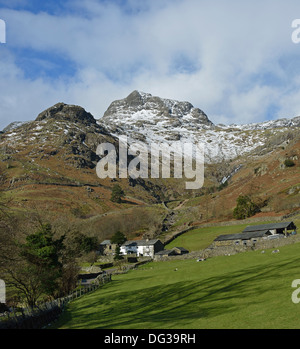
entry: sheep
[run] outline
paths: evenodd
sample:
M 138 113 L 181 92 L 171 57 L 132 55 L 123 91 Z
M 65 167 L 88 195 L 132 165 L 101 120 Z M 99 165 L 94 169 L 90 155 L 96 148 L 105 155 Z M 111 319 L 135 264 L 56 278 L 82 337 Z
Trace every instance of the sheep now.
M 281 252 L 277 249 L 275 250 L 273 250 L 272 253 L 276 253 Z

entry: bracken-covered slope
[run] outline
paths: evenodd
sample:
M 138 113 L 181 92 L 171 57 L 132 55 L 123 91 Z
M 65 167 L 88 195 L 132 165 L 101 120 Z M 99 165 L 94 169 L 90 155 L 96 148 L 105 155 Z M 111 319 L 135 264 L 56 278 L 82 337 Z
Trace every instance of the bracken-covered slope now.
M 93 117 L 81 107 L 59 103 L 39 114 L 35 120 L 30 122 L 13 124 L 5 130 L 0 139 L 0 163 L 1 187 L 5 199 L 9 199 L 9 205 L 20 214 L 37 215 L 44 220 L 55 222 L 60 226 L 71 227 L 103 237 L 111 236 L 115 231 L 120 230 L 130 234 L 141 234 L 146 231 L 155 229 L 155 223 L 164 211 L 159 208 L 148 206 L 158 202 L 162 193 L 161 188 L 155 184 L 142 181 L 119 180 L 97 178 L 96 167 L 99 158 L 96 154 L 97 146 L 102 143 L 111 143 L 118 149 L 118 140 L 114 137 L 103 127 L 98 125 Z M 112 188 L 117 181 L 124 189 L 126 196 L 121 204 L 110 201 Z
M 234 220 L 233 211 L 236 206 L 237 198 L 241 195 L 246 195 L 250 197 L 253 202 L 257 203 L 260 207 L 260 211 L 252 218 L 262 220 L 272 220 L 272 217 L 282 217 L 300 213 L 300 140 L 292 140 L 284 147 L 280 147 L 269 153 L 259 156 L 238 157 L 239 158 L 227 163 L 228 168 L 233 169 L 231 176 L 227 177 L 226 185 L 218 186 L 207 177 L 206 188 L 203 188 L 203 193 L 185 202 L 180 212 L 179 217 L 183 223 L 194 225 L 199 225 L 206 223 L 230 221 Z M 210 168 L 211 173 L 222 172 L 222 166 L 215 165 Z
M 15 122 L 5 128 L 0 136 L 0 152 L 1 188 L 6 199 L 11 198 L 10 205 L 21 214 L 37 214 L 44 219 L 65 227 L 84 231 L 102 238 L 109 237 L 120 229 L 130 237 L 152 236 L 175 223 L 175 229 L 210 221 L 230 220 L 238 195 L 248 195 L 263 204 L 261 215 L 272 215 L 289 214 L 300 208 L 300 174 L 299 170 L 300 148 L 300 117 L 247 125 L 214 125 L 204 112 L 189 103 L 154 97 L 150 94 L 134 91 L 127 98 L 111 103 L 102 119 L 97 120 L 81 107 L 59 103 L 40 113 L 34 120 L 23 123 Z M 101 179 L 97 177 L 96 166 L 99 159 L 95 151 L 100 143 L 112 143 L 118 149 L 119 136 L 128 136 L 129 143 L 139 141 L 147 143 L 174 142 L 202 142 L 205 147 L 205 178 L 204 187 L 198 190 L 185 190 L 184 179 L 169 178 L 165 179 L 130 179 Z M 121 204 L 110 202 L 111 190 L 115 183 L 120 184 L 126 195 Z M 287 158 L 294 163 L 291 167 L 286 165 Z

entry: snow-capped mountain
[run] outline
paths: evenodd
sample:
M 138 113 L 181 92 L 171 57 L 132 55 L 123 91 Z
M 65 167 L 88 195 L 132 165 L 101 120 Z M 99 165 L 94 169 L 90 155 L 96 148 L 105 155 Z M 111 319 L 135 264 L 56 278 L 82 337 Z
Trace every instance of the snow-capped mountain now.
M 17 143 L 19 148 L 33 143 L 40 144 L 41 140 L 56 138 L 64 145 L 76 140 L 71 138 L 73 128 L 81 144 L 79 148 L 93 146 L 89 151 L 95 152 L 97 146 L 96 135 L 112 136 L 116 140 L 122 136 L 127 136 L 129 145 L 138 141 L 160 147 L 166 144 L 171 144 L 181 148 L 182 143 L 203 144 L 205 153 L 205 162 L 214 163 L 230 160 L 244 155 L 255 156 L 270 152 L 277 148 L 285 147 L 290 140 L 299 138 L 300 117 L 282 119 L 243 125 L 215 125 L 201 109 L 195 107 L 190 103 L 157 97 L 147 93 L 134 91 L 125 98 L 112 102 L 101 119 L 96 121 L 92 115 L 79 106 L 73 106 L 59 103 L 40 113 L 34 122 L 15 122 L 5 128 L 0 144 L 12 145 Z
M 188 143 L 200 143 L 204 145 L 206 162 L 219 162 L 223 160 L 229 160 L 241 155 L 248 154 L 256 149 L 263 151 L 268 145 L 281 146 L 289 140 L 288 131 L 294 127 L 300 127 L 300 117 L 243 125 L 214 125 L 203 111 L 194 107 L 191 103 L 155 97 L 148 93 L 133 91 L 128 97 L 113 102 L 98 123 L 103 125 L 115 136 L 127 135 L 131 142 L 140 141 L 150 144 L 171 143 L 177 142 Z

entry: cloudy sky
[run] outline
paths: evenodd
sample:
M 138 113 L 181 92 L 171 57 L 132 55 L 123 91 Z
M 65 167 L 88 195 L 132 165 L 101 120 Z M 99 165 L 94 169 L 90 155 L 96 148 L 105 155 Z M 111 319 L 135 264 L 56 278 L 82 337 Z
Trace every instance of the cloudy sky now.
M 292 42 L 292 21 L 300 17 L 300 1 L 294 0 L 115 0 L 0 0 L 0 18 L 6 23 L 6 43 L 0 44 L 0 130 L 13 121 L 33 120 L 40 112 L 58 102 L 63 102 L 82 106 L 97 118 L 101 117 L 112 101 L 123 98 L 136 89 L 161 97 L 190 102 L 204 111 L 214 123 L 249 123 L 300 115 L 300 45 Z

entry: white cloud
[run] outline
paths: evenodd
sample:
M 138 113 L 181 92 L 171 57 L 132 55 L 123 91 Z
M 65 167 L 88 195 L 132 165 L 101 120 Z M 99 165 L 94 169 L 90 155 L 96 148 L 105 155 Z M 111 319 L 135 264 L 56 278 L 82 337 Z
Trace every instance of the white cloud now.
M 234 117 L 232 121 L 238 124 L 243 123 L 258 122 L 263 120 L 267 112 L 269 106 L 272 105 L 278 96 L 277 90 L 266 86 L 257 86 L 259 85 L 253 87 L 250 91 L 244 92 L 245 93 L 234 94 L 230 97 L 230 101 Z
M 233 0 L 208 2 L 203 0 L 147 1 L 129 0 L 122 7 L 113 2 L 100 2 L 95 0 L 77 1 L 72 0 L 64 7 L 70 10 L 54 15 L 5 9 L 0 14 L 5 17 L 8 28 L 6 48 L 0 47 L 0 85 L 1 91 L 0 128 L 6 126 L 8 121 L 32 118 L 45 107 L 60 101 L 81 105 L 99 118 L 113 100 L 123 98 L 135 88 L 163 97 L 189 101 L 206 112 L 215 123 L 250 122 L 265 120 L 270 106 L 277 103 L 277 116 L 293 116 L 300 107 L 295 90 L 299 85 L 296 78 L 300 76 L 296 57 L 300 55 L 300 47 L 291 42 L 291 23 L 296 13 L 300 13 L 300 3 L 295 0 L 288 0 L 281 3 L 268 0 L 247 2 Z M 72 77 L 55 76 L 31 78 L 24 74 L 17 60 L 20 49 L 31 49 L 38 53 L 32 62 L 39 63 L 39 51 L 50 56 L 54 53 L 73 63 L 77 70 Z M 191 65 L 192 69 L 176 71 L 178 56 L 182 64 Z M 40 66 L 51 67 L 51 62 L 40 61 Z M 293 61 L 289 61 L 290 56 L 294 57 Z

